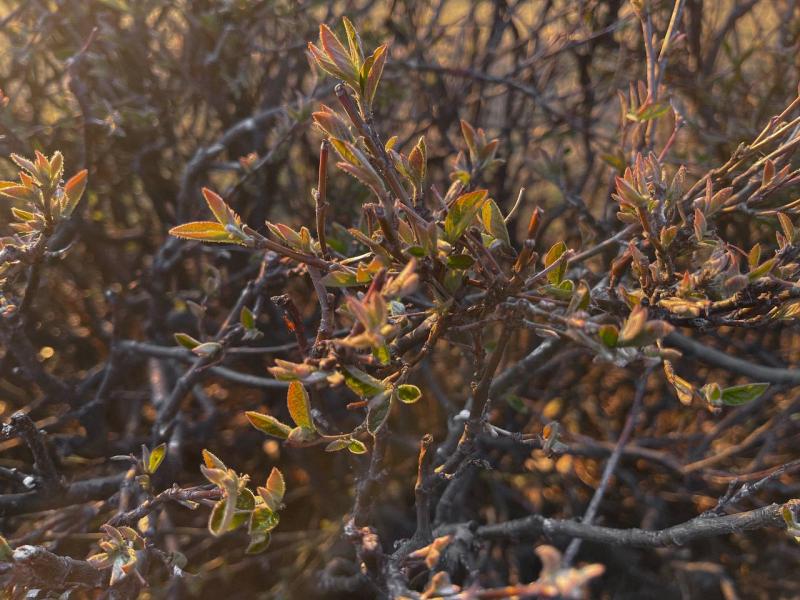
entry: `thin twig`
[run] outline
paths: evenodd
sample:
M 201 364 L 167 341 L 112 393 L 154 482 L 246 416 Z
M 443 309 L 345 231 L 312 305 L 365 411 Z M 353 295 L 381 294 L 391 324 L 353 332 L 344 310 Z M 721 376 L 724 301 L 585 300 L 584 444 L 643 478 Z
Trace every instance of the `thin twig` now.
M 654 365 L 649 365 L 637 384 L 634 399 L 623 427 L 616 444 L 605 466 L 598 486 L 584 514 L 582 523 L 589 524 L 593 522 L 611 479 L 622 455 L 624 449 L 634 429 L 640 413 L 648 379 L 654 369 Z M 581 539 L 576 537 L 570 543 L 564 554 L 563 561 L 564 566 L 570 565 L 580 549 Z

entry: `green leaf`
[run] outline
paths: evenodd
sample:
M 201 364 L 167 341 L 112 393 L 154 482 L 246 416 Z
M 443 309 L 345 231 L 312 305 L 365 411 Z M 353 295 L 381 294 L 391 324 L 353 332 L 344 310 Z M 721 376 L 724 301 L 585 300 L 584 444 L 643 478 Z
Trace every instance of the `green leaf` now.
M 412 404 L 418 401 L 421 397 L 421 390 L 415 385 L 407 384 L 398 385 L 395 391 L 399 400 L 406 404 Z
M 224 533 L 223 528 L 223 522 L 226 510 L 228 499 L 224 498 L 217 502 L 212 509 L 209 519 L 208 526 L 209 532 L 215 537 Z
M 225 532 L 235 530 L 246 522 L 250 517 L 255 505 L 255 499 L 250 489 L 244 488 L 237 497 L 235 506 L 232 511 L 228 505 L 230 499 L 226 497 L 216 503 L 210 516 L 208 526 L 209 530 L 214 536 L 218 536 Z
M 183 333 L 175 333 L 174 338 L 178 344 L 190 350 L 192 350 L 201 344 L 201 342 L 192 337 L 187 334 Z
M 338 270 L 336 271 L 332 271 L 323 277 L 320 281 L 327 287 L 349 287 L 364 286 L 366 283 L 359 282 L 355 273 L 348 271 Z
M 308 394 L 304 386 L 297 380 L 290 381 L 287 397 L 287 405 L 290 415 L 297 426 L 314 431 L 315 427 L 311 415 L 310 403 Z
M 0 562 L 13 562 L 13 551 L 4 536 L 0 536 Z
M 285 492 L 285 482 L 282 474 L 277 468 L 273 468 L 266 482 L 266 486 L 257 488 L 258 493 L 262 498 L 269 509 L 276 512 L 281 506 Z
M 770 383 L 754 383 L 743 385 L 735 386 L 723 389 L 721 398 L 723 403 L 730 406 L 735 406 L 747 403 L 757 399 L 768 389 Z
M 344 376 L 346 385 L 354 392 L 361 397 L 372 397 L 379 393 L 384 391 L 387 387 L 381 381 L 375 378 L 355 367 L 346 366 L 344 369 Z
M 544 257 L 543 262 L 545 267 L 549 267 L 557 261 L 567 250 L 566 242 L 560 241 L 551 247 Z M 562 261 L 558 267 L 547 273 L 547 278 L 550 283 L 554 285 L 560 284 L 563 279 L 567 266 L 566 261 Z
M 450 255 L 447 260 L 448 267 L 455 269 L 460 269 L 462 270 L 467 269 L 473 265 L 475 261 L 473 257 L 467 254 Z
M 11 209 L 12 214 L 20 221 L 34 221 L 37 215 L 31 212 L 22 210 L 13 206 Z
M 506 396 L 506 400 L 509 405 L 515 411 L 522 414 L 528 414 L 528 407 L 520 396 L 512 393 Z
M 504 219 L 500 210 L 496 203 L 493 199 L 488 199 L 484 204 L 481 210 L 481 221 L 487 233 L 488 233 L 508 247 L 511 246 L 509 234 Z
M 269 435 L 283 439 L 287 439 L 293 428 L 281 422 L 272 416 L 252 411 L 245 412 L 247 418 L 255 428 Z
M 280 518 L 277 512 L 267 507 L 261 506 L 254 509 L 250 516 L 249 533 L 267 533 L 274 529 L 279 523 Z
M 242 325 L 245 329 L 251 330 L 255 328 L 255 318 L 253 313 L 248 307 L 244 306 L 241 311 L 240 316 L 240 321 Z
M 617 345 L 617 340 L 619 337 L 619 330 L 616 325 L 601 325 L 597 332 L 597 334 L 601 342 L 610 348 L 612 348 Z
M 348 447 L 351 440 L 346 438 L 340 438 L 332 441 L 326 445 L 325 450 L 327 452 L 334 452 L 342 450 Z
M 166 455 L 166 444 L 162 443 L 151 451 L 148 460 L 147 471 L 150 475 L 156 472 Z
M 387 344 L 383 343 L 373 347 L 373 355 L 379 363 L 380 365 L 384 366 L 389 364 L 391 359 L 390 351 Z
M 481 209 L 489 192 L 485 190 L 478 190 L 464 194 L 457 198 L 451 205 L 444 222 L 445 238 L 449 243 L 453 243 L 459 239 L 474 220 L 477 214 Z
M 249 511 L 253 510 L 256 504 L 256 500 L 254 494 L 247 488 L 243 488 L 239 493 L 237 497 L 236 509 L 240 511 Z
M 656 102 L 642 106 L 637 112 L 630 111 L 627 116 L 628 119 L 637 122 L 644 122 L 656 119 L 668 113 L 670 109 L 670 105 L 667 103 L 660 103 Z
M 777 258 L 773 258 L 766 261 L 759 266 L 751 270 L 747 275 L 751 282 L 766 276 L 770 273 L 777 263 Z
M 271 541 L 271 537 L 270 533 L 256 533 L 250 535 L 250 541 L 245 551 L 246 554 L 253 555 L 263 553 L 269 546 Z
M 363 454 L 367 452 L 367 446 L 360 441 L 355 439 L 351 439 L 348 445 L 348 449 L 351 453 L 356 454 Z
M 567 301 L 572 299 L 575 288 L 574 281 L 567 279 L 556 285 L 552 284 L 547 284 L 541 288 L 543 292 L 558 299 Z
M 375 435 L 384 424 L 388 418 L 391 407 L 391 395 L 388 390 L 379 394 L 370 401 L 367 416 L 367 428 L 370 433 Z

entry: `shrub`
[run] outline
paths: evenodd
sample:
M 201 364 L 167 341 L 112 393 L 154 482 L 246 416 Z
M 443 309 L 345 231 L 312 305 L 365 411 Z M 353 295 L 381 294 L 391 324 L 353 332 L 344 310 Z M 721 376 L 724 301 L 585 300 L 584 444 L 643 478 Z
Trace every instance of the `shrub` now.
M 757 28 L 769 17 L 760 1 L 733 6 L 716 30 L 698 2 L 597 2 L 582 11 L 567 3 L 542 3 L 536 16 L 503 2 L 494 2 L 489 32 L 468 43 L 470 66 L 444 67 L 452 12 L 462 10 L 463 30 L 483 24 L 480 8 L 401 6 L 432 38 L 416 38 L 391 15 L 376 29 L 380 3 L 363 5 L 364 37 L 347 17 L 323 26 L 305 54 L 288 32 L 324 15 L 279 3 L 217 3 L 185 9 L 152 0 L 140 3 L 98 2 L 91 17 L 82 3 L 65 3 L 66 15 L 30 5 L 11 10 L 6 40 L 23 72 L 2 80 L 10 105 L 0 120 L 9 148 L 61 145 L 65 153 L 10 154 L 16 174 L 0 184 L 13 220 L 0 248 L 0 336 L 9 418 L 0 435 L 12 458 L 2 466 L 0 574 L 12 597 L 69 593 L 126 598 L 239 591 L 242 595 L 421 598 L 577 597 L 620 590 L 674 596 L 676 575 L 685 590 L 747 588 L 745 565 L 782 594 L 794 584 L 775 580 L 800 529 L 788 476 L 800 464 L 792 452 L 798 404 L 792 335 L 800 302 L 795 162 L 800 100 L 779 84 L 766 91 L 749 85 L 749 50 L 727 46 L 749 15 Z M 616 41 L 640 27 L 644 55 L 624 88 L 610 66 Z M 762 558 L 752 544 L 769 529 L 785 529 Z M 62 77 L 76 103 L 43 96 Z M 81 116 L 80 136 L 61 131 L 76 109 Z M 43 133 L 22 133 L 24 119 L 47 124 Z M 759 98 L 756 120 L 736 102 Z M 559 63 L 562 53 L 575 59 L 575 74 Z M 722 87 L 728 104 L 704 96 Z M 612 127 L 612 99 L 619 103 L 618 127 Z M 686 551 L 657 554 L 663 546 L 686 546 Z M 449 98 L 451 80 L 467 81 Z M 392 30 L 398 50 L 381 41 Z M 548 25 L 564 37 L 547 40 Z

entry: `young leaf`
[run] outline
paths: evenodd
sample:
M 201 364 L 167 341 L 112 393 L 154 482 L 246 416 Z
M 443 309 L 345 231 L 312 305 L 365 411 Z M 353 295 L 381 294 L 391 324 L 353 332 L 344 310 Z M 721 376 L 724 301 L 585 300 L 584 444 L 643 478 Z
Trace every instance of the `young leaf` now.
M 252 491 L 245 487 L 240 490 L 237 496 L 234 513 L 231 521 L 229 530 L 235 529 L 247 523 L 256 504 L 255 497 Z
M 414 180 L 415 187 L 423 182 L 426 176 L 427 156 L 427 149 L 424 139 L 421 135 L 417 144 L 408 155 L 408 161 L 410 170 L 410 174 Z
M 63 216 L 70 216 L 77 206 L 86 188 L 88 171 L 84 169 L 69 179 L 64 187 L 65 200 L 62 211 Z
M 345 28 L 351 60 L 355 67 L 358 69 L 364 60 L 364 55 L 360 37 L 352 23 L 347 17 L 343 17 L 343 23 Z
M 790 244 L 794 243 L 796 232 L 795 228 L 790 218 L 785 213 L 778 212 L 777 216 L 785 237 Z
M 475 262 L 474 258 L 468 254 L 456 254 L 448 257 L 447 262 L 448 267 L 459 270 L 464 270 L 470 268 Z
M 630 314 L 621 332 L 617 341 L 617 346 L 645 346 L 651 344 L 664 337 L 673 331 L 674 327 L 665 321 L 659 320 L 647 321 L 647 309 L 640 305 L 636 305 Z
M 366 446 L 360 441 L 355 439 L 351 439 L 347 447 L 350 452 L 354 454 L 363 454 L 367 452 Z
M 58 183 L 63 174 L 64 159 L 62 153 L 59 151 L 55 151 L 49 162 L 49 167 L 51 183 L 54 185 Z
M 203 357 L 211 357 L 217 355 L 222 349 L 222 345 L 217 342 L 206 342 L 198 345 L 191 349 L 192 352 L 197 355 Z
M 460 122 L 461 131 L 467 145 L 471 159 L 477 157 L 478 151 L 475 141 L 476 133 L 474 128 L 466 121 L 462 119 Z
M 453 243 L 460 238 L 473 221 L 478 212 L 482 207 L 489 192 L 484 189 L 464 194 L 457 198 L 450 207 L 444 222 L 445 238 L 448 242 Z
M 204 477 L 212 483 L 220 488 L 224 488 L 226 484 L 227 474 L 225 470 L 217 468 L 210 468 L 205 465 L 201 465 L 200 470 Z
M 604 345 L 610 348 L 614 348 L 616 346 L 619 335 L 619 329 L 614 325 L 610 324 L 606 324 L 599 327 L 598 331 L 598 335 Z
M 481 220 L 486 232 L 501 242 L 507 247 L 511 246 L 509 234 L 501 212 L 499 208 L 493 199 L 488 199 L 484 204 L 481 210 Z
M 169 230 L 169 234 L 179 238 L 217 243 L 231 243 L 244 245 L 246 241 L 232 235 L 225 226 L 219 223 L 207 221 L 209 222 L 192 222 L 177 226 Z
M 243 306 L 240 315 L 240 321 L 242 325 L 245 329 L 251 330 L 255 328 L 255 318 L 253 313 L 247 306 Z
M 202 188 L 202 193 L 209 207 L 218 223 L 224 226 L 227 225 L 234 225 L 236 221 L 232 218 L 233 213 L 221 196 L 212 190 L 206 187 Z
M 690 383 L 676 374 L 671 362 L 665 360 L 663 363 L 664 372 L 667 379 L 674 388 L 680 402 L 685 405 L 691 405 L 694 395 L 694 388 Z
M 248 410 L 245 414 L 250 423 L 257 429 L 269 435 L 282 439 L 287 439 L 293 428 L 281 422 L 272 416 Z
M 384 44 L 380 46 L 376 49 L 368 60 L 369 66 L 369 71 L 366 78 L 366 83 L 364 91 L 364 95 L 367 105 L 371 107 L 373 102 L 386 60 L 388 46 Z
M 271 540 L 271 535 L 268 533 L 259 533 L 251 534 L 249 543 L 245 551 L 246 554 L 250 555 L 254 555 L 262 553 L 269 547 Z
M 202 453 L 203 459 L 206 467 L 216 469 L 227 470 L 226 466 L 221 460 L 208 450 L 204 449 L 203 448 Z
M 372 351 L 373 357 L 377 360 L 380 365 L 384 366 L 389 364 L 391 359 L 391 354 L 388 345 L 385 343 L 374 346 Z
M 301 426 L 297 426 L 291 430 L 287 439 L 287 443 L 291 446 L 302 446 L 316 439 L 316 433 L 314 430 Z
M 201 342 L 192 337 L 187 334 L 183 333 L 175 333 L 174 338 L 178 344 L 190 350 L 192 350 L 201 344 Z
M 330 272 L 321 279 L 321 282 L 327 287 L 346 287 L 363 286 L 366 284 L 358 281 L 355 273 L 349 271 L 339 270 Z
M 341 78 L 352 85 L 357 85 L 357 71 L 347 51 L 332 31 L 323 23 L 320 27 L 320 43 L 330 63 L 335 66 L 335 71 L 331 74 Z M 319 65 L 327 70 L 325 65 Z
M 152 450 L 148 458 L 147 471 L 151 475 L 156 472 L 165 457 L 167 448 L 165 443 L 162 443 Z
M 384 391 L 370 401 L 367 417 L 367 428 L 370 433 L 374 435 L 381 428 L 388 418 L 391 406 L 391 395 L 388 391 Z
M 721 400 L 723 404 L 731 406 L 736 406 L 748 403 L 760 397 L 769 387 L 769 383 L 754 383 L 743 385 L 729 387 L 722 390 Z
M 251 534 L 265 534 L 269 532 L 277 526 L 279 522 L 279 517 L 278 513 L 265 506 L 261 506 L 254 509 L 252 512 L 248 529 Z
M 543 258 L 543 263 L 546 268 L 551 266 L 567 251 L 567 247 L 564 241 L 559 241 L 553 245 Z M 552 270 L 547 273 L 547 279 L 554 285 L 560 284 L 566 271 L 567 265 L 566 261 L 561 261 L 558 267 Z
M 311 415 L 309 396 L 303 385 L 297 379 L 290 382 L 287 397 L 287 404 L 290 415 L 297 426 L 308 430 L 315 431 L 315 427 Z
M 421 397 L 421 390 L 416 385 L 408 384 L 404 384 L 397 386 L 396 391 L 397 396 L 400 401 L 406 404 L 412 404 L 418 401 Z
M 36 214 L 14 207 L 12 207 L 11 210 L 12 214 L 20 221 L 32 221 L 36 219 Z
M 30 175 L 36 177 L 37 169 L 33 162 L 15 153 L 11 153 L 10 157 L 13 162 L 22 169 L 28 172 Z
M 346 438 L 342 438 L 340 439 L 336 439 L 327 444 L 325 448 L 325 452 L 335 452 L 347 448 L 351 440 Z
M 282 474 L 277 468 L 273 468 L 266 482 L 266 486 L 257 488 L 258 493 L 263 499 L 267 506 L 271 511 L 276 512 L 281 506 L 285 492 L 285 482 Z
M 344 367 L 345 384 L 354 392 L 361 397 L 372 397 L 386 389 L 386 387 L 381 381 L 354 367 Z
M 722 403 L 721 399 L 722 393 L 719 384 L 715 382 L 704 384 L 700 390 L 700 392 L 708 404 L 712 407 L 719 407 Z
M 227 510 L 228 498 L 224 498 L 213 506 L 211 513 L 209 517 L 208 526 L 209 532 L 216 537 L 224 533 L 224 521 Z
M 13 551 L 4 536 L 0 536 L 0 562 L 12 562 L 13 558 Z
M 774 258 L 767 260 L 757 267 L 753 268 L 747 275 L 750 281 L 755 281 L 762 277 L 766 277 L 770 273 L 777 263 L 777 258 Z

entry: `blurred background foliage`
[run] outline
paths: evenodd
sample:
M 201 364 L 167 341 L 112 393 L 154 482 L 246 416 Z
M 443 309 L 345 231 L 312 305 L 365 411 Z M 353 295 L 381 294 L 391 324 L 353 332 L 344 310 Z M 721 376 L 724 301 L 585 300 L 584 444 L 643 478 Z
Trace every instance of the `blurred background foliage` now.
M 210 324 L 224 317 L 244 282 L 258 271 L 258 261 L 239 249 L 197 247 L 166 239 L 167 229 L 202 212 L 201 185 L 212 185 L 257 230 L 266 219 L 296 225 L 313 222 L 320 133 L 310 125 L 310 112 L 332 101 L 332 81 L 311 67 L 305 48 L 320 23 L 338 24 L 343 14 L 357 23 L 368 48 L 388 40 L 392 50 L 375 107 L 377 126 L 407 149 L 424 133 L 428 148 L 430 180 L 446 187 L 450 160 L 461 147 L 459 118 L 500 137 L 503 163 L 484 184 L 506 213 L 525 189 L 510 231 L 519 241 L 535 204 L 545 209 L 539 251 L 561 238 L 572 248 L 586 248 L 615 232 L 614 174 L 630 160 L 620 135 L 619 92 L 645 78 L 641 29 L 628 3 L 621 0 L 408 0 L 323 2 L 282 0 L 0 0 L 0 175 L 10 180 L 17 169 L 4 157 L 62 150 L 68 173 L 89 168 L 88 197 L 50 250 L 71 247 L 65 258 L 46 265 L 27 331 L 43 368 L 92 398 L 115 339 L 172 346 L 174 331 L 198 334 L 191 303 L 205 303 Z M 277 463 L 287 477 L 286 509 L 266 555 L 246 557 L 236 536 L 210 538 L 203 516 L 173 506 L 164 518 L 167 544 L 187 555 L 190 577 L 150 589 L 144 597 L 296 597 L 316 593 L 314 572 L 346 570 L 353 551 L 341 537 L 341 516 L 351 508 L 354 478 L 370 458 L 288 451 L 247 426 L 243 411 L 282 407 L 285 391 L 238 386 L 211 376 L 193 390 L 197 402 L 186 403 L 184 436 L 157 476 L 160 485 L 200 482 L 199 449 L 207 446 L 238 471 L 263 475 Z M 741 142 L 751 138 L 797 94 L 800 11 L 792 0 L 687 0 L 664 82 L 670 104 L 685 119 L 668 161 L 687 165 L 690 180 L 726 160 Z M 796 457 L 800 428 L 797 391 L 779 387 L 764 400 L 721 416 L 682 406 L 661 378 L 653 377 L 636 434 L 636 452 L 626 456 L 605 502 L 605 523 L 620 527 L 662 527 L 685 520 L 714 506 L 729 484 Z M 636 370 L 594 363 L 589 354 L 572 347 L 533 371 L 509 402 L 493 406 L 492 422 L 514 431 L 537 432 L 556 419 L 575 452 L 553 459 L 498 439 L 486 449 L 494 469 L 480 472 L 459 508 L 462 518 L 498 522 L 533 512 L 562 517 L 581 516 L 633 397 Z M 604 598 L 791 598 L 800 594 L 794 571 L 800 552 L 788 537 L 757 531 L 672 549 L 642 550 L 585 544 L 581 558 L 608 567 L 593 592 Z M 25 378 L 7 348 L 0 348 L 0 417 L 25 407 L 57 442 L 65 474 L 76 477 L 108 472 L 107 456 L 130 451 L 147 439 L 155 397 L 170 389 L 184 368 L 175 360 L 156 370 L 147 355 L 129 359 L 113 383 L 102 428 L 87 433 L 68 402 L 51 402 Z M 399 435 L 377 508 L 378 524 L 390 541 L 413 533 L 413 483 L 418 433 L 444 436 L 447 411 L 464 403 L 473 367 L 459 347 L 444 345 L 418 376 L 426 401 L 404 411 L 395 428 Z M 61 554 L 85 557 L 96 537 L 100 501 L 33 518 L 3 518 L 0 528 L 11 542 L 48 543 Z M 705 342 L 772 367 L 798 364 L 800 344 L 796 326 L 782 323 L 765 329 L 713 332 Z M 497 543 L 480 557 L 487 584 L 532 580 L 541 565 L 531 546 Z M 339 173 L 330 178 L 331 220 L 349 226 L 369 192 L 352 179 Z M 726 234 L 744 250 L 773 236 L 772 229 L 755 219 L 730 218 Z M 273 305 L 260 322 L 268 346 L 294 340 Z M 729 374 L 688 359 L 676 362 L 685 378 L 732 382 Z M 284 353 L 233 356 L 236 370 L 262 375 Z M 774 480 L 751 500 L 765 502 L 798 494 L 798 483 L 789 476 Z M 316 307 L 311 288 L 292 278 L 288 292 L 310 320 Z M 29 458 L 17 439 L 0 444 L 0 465 L 23 466 Z M 335 393 L 322 393 L 326 414 L 342 423 L 356 423 Z M 655 28 L 664 31 L 674 3 L 650 0 Z M 519 332 L 505 361 L 523 356 L 533 333 Z M 594 272 L 608 268 L 602 254 L 586 264 Z M 271 294 L 284 292 L 280 279 L 267 284 Z M 665 119 L 659 139 L 668 138 L 672 124 Z M 15 491 L 13 482 L 0 481 L 2 493 Z M 345 238 L 334 223 L 331 238 Z

